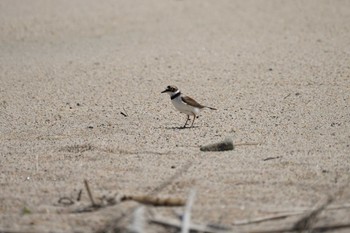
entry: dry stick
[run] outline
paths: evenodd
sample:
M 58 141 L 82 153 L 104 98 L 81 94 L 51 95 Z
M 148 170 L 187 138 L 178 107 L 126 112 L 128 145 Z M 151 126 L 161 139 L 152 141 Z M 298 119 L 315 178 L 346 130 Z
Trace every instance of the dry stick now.
M 312 211 L 308 208 L 297 208 L 299 209 L 289 210 L 262 210 L 262 211 L 271 213 L 280 214 L 290 214 L 297 213 L 301 214 L 306 212 L 308 211 Z M 326 208 L 325 207 L 325 211 L 330 210 L 347 209 L 350 208 L 350 203 L 344 203 L 346 204 L 331 205 Z
M 262 160 L 265 161 L 276 159 L 281 158 L 281 156 L 278 156 L 274 157 L 268 157 Z
M 80 189 L 78 193 L 77 198 L 76 200 L 79 201 L 81 200 L 81 197 L 83 189 Z
M 196 193 L 195 189 L 192 189 L 190 192 L 186 205 L 184 214 L 183 218 L 182 225 L 181 233 L 189 233 L 190 226 L 191 222 L 191 209 L 194 202 L 195 195 Z
M 126 112 L 125 108 L 123 107 L 124 112 L 120 112 L 120 114 L 122 114 L 124 117 L 128 117 L 128 113 Z M 125 112 L 125 113 L 124 113 Z
M 93 207 L 96 207 L 97 206 L 95 202 L 94 201 L 93 196 L 88 184 L 88 181 L 85 179 L 84 181 L 85 187 L 88 193 L 88 195 Z
M 260 217 L 252 219 L 241 220 L 235 221 L 234 220 L 233 225 L 245 225 L 258 223 L 266 221 L 277 220 L 286 218 L 291 216 L 300 215 L 305 213 L 309 211 L 311 211 L 307 209 L 302 209 L 304 210 L 298 210 L 291 212 L 284 211 L 286 212 L 284 213 L 280 213 L 283 211 L 278 211 L 281 212 L 274 215 L 262 217 Z M 325 211 L 332 210 L 345 209 L 350 208 L 350 204 L 346 204 L 342 205 L 338 205 L 329 207 L 323 210 Z
M 289 94 L 284 97 L 283 99 L 284 99 L 288 98 L 291 94 L 290 92 Z
M 310 231 L 313 232 L 324 232 L 350 228 L 350 223 L 345 223 L 347 224 L 339 224 L 329 225 L 314 227 L 309 228 Z M 298 230 L 290 228 L 282 228 L 280 229 L 270 230 L 252 231 L 246 232 L 249 233 L 277 233 L 294 232 L 300 232 L 300 230 Z
M 161 198 L 152 196 L 144 195 L 140 196 L 132 195 L 125 195 L 121 197 L 120 201 L 126 201 L 130 200 L 143 204 L 147 205 L 160 206 L 184 206 L 185 204 L 185 200 L 178 198 Z
M 124 107 L 123 108 L 123 109 L 127 116 L 128 116 L 128 114 Z
M 127 117 L 127 115 L 125 113 L 121 112 L 119 113 L 125 117 Z
M 128 232 L 136 233 L 140 233 L 144 232 L 144 228 L 145 222 L 144 214 L 145 210 L 144 206 L 139 206 L 138 209 L 137 207 L 133 213 L 132 221 L 128 228 Z
M 261 143 L 254 142 L 250 143 L 246 142 L 248 143 L 237 143 L 233 145 L 236 146 L 250 146 L 263 144 Z
M 295 215 L 299 215 L 305 212 L 301 212 L 299 213 L 294 213 L 278 214 L 270 216 L 260 217 L 254 219 L 250 219 L 235 221 L 234 220 L 233 225 L 245 225 L 258 223 L 266 221 L 275 220 L 283 219 L 288 217 L 291 216 Z
M 182 227 L 182 225 L 178 220 L 174 219 L 161 217 L 157 216 L 158 217 L 154 217 L 149 220 L 151 223 L 158 224 L 165 226 L 172 227 L 177 229 L 181 229 Z M 219 229 L 205 225 L 203 225 L 191 223 L 189 227 L 191 231 L 199 232 L 216 233 L 226 233 L 230 232 L 229 230 L 225 230 Z

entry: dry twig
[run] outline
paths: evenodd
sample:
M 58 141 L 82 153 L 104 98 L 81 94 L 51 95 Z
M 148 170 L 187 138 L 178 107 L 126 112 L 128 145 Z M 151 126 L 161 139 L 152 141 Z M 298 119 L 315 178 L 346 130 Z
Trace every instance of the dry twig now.
M 280 156 L 279 156 L 275 156 L 277 157 L 268 157 L 262 160 L 265 161 L 276 159 L 281 158 Z
M 243 142 L 241 143 L 236 143 L 234 144 L 235 148 L 237 146 L 253 146 L 260 145 L 263 143 L 259 142 L 261 143 L 255 142 Z
M 151 196 L 146 195 L 140 196 L 126 195 L 122 197 L 121 196 L 121 201 L 126 201 L 130 200 L 135 201 L 139 203 L 147 205 L 160 206 L 169 206 L 167 207 L 176 206 L 183 206 L 185 205 L 185 201 L 183 199 L 177 198 L 170 198 L 172 197 L 166 198 L 162 198 Z
M 141 207 L 136 208 L 134 212 L 133 213 L 132 221 L 128 228 L 128 232 L 133 233 L 143 233 L 144 231 L 144 227 L 145 223 L 144 214 L 145 210 L 144 206 L 139 206 Z
M 245 225 L 258 223 L 266 221 L 277 220 L 283 219 L 289 217 L 289 216 L 298 215 L 302 213 L 289 213 L 287 214 L 279 214 L 268 216 L 255 218 L 253 219 L 248 219 L 235 221 L 234 220 L 233 225 Z
M 186 205 L 184 214 L 182 224 L 181 233 L 188 233 L 190 228 L 191 220 L 191 212 L 192 206 L 194 202 L 194 200 L 196 193 L 194 189 L 193 188 L 190 192 Z
M 92 193 L 89 187 L 88 181 L 85 179 L 84 181 L 85 187 L 87 191 L 88 195 L 92 205 L 92 207 L 98 207 L 100 206 L 96 204 L 93 197 Z
M 350 223 L 345 223 L 347 224 L 340 224 L 326 225 L 322 226 L 312 227 L 308 229 L 311 232 L 324 232 L 337 230 L 350 228 Z M 277 233 L 294 232 L 300 232 L 300 230 L 298 230 L 291 228 L 279 228 L 281 229 L 269 230 L 249 231 L 249 233 Z
M 267 221 L 284 219 L 285 218 L 292 216 L 301 215 L 306 213 L 307 212 L 311 212 L 311 210 L 305 209 L 301 209 L 303 210 L 287 211 L 275 211 L 274 210 L 275 214 L 269 216 L 259 217 L 252 219 L 247 219 L 235 221 L 231 224 L 236 225 L 245 225 L 258 223 Z M 350 208 L 350 204 L 345 204 L 343 205 L 339 205 L 331 206 L 327 208 L 324 209 L 324 211 L 335 210 L 341 209 L 345 209 Z
M 215 227 L 204 225 L 191 223 L 189 226 L 189 229 L 194 232 L 198 232 L 217 233 L 227 233 L 231 231 L 228 229 L 219 229 Z M 173 219 L 161 217 L 157 216 L 159 217 L 154 217 L 149 220 L 150 223 L 158 224 L 169 227 L 180 229 L 182 228 L 182 225 L 180 221 L 176 219 Z

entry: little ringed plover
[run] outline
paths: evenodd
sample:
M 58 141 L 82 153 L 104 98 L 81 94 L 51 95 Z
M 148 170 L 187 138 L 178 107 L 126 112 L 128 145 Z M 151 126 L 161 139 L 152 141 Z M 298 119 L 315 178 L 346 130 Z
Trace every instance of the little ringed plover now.
M 183 127 L 184 129 L 190 119 L 190 116 L 193 116 L 191 127 L 193 127 L 193 124 L 196 118 L 202 109 L 207 108 L 211 109 L 212 110 L 217 110 L 216 108 L 205 106 L 200 104 L 189 96 L 184 96 L 176 86 L 169 85 L 164 91 L 160 92 L 163 93 L 167 93 L 170 95 L 171 101 L 177 110 L 187 115 L 187 118 L 185 124 Z

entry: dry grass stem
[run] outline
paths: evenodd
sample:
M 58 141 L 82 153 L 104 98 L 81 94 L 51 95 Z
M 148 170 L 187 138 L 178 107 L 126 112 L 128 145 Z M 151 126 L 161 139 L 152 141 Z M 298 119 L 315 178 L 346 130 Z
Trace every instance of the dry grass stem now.
M 186 205 L 185 210 L 183 217 L 181 232 L 182 233 L 188 233 L 190 229 L 191 219 L 191 211 L 194 201 L 194 200 L 196 193 L 195 189 L 192 189 L 190 192 Z
M 182 224 L 179 220 L 175 219 L 168 218 L 157 216 L 150 219 L 149 218 L 149 222 L 154 224 L 158 224 L 169 227 L 174 228 L 179 230 L 182 228 Z M 217 233 L 227 233 L 232 232 L 228 229 L 219 229 L 216 227 L 209 226 L 204 224 L 197 224 L 191 223 L 189 226 L 189 230 L 192 232 L 198 232 Z
M 93 207 L 97 207 L 97 205 L 94 200 L 92 193 L 89 187 L 88 181 L 86 180 L 84 180 L 85 187 L 87 191 L 89 198 Z
M 130 200 L 135 201 L 139 203 L 147 205 L 160 206 L 169 206 L 167 207 L 176 206 L 183 206 L 185 205 L 185 201 L 183 199 L 177 198 L 167 197 L 169 198 L 161 198 L 153 196 L 148 196 L 146 195 L 140 196 L 126 195 L 121 198 L 121 201 L 126 201 Z
M 143 206 L 138 206 L 134 211 L 132 215 L 132 221 L 128 228 L 128 232 L 131 233 L 143 233 L 145 228 L 145 216 L 144 218 L 145 207 Z

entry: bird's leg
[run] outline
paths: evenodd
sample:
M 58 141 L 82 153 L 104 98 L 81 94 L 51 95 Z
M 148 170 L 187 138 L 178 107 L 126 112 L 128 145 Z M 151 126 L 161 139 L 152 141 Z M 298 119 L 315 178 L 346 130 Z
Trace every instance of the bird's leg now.
M 194 122 L 196 118 L 196 116 L 197 115 L 193 114 L 193 120 L 191 126 L 192 128 L 194 123 Z
M 183 125 L 183 129 L 184 128 L 186 127 L 187 123 L 188 122 L 190 118 L 188 114 L 187 117 L 184 127 Z

